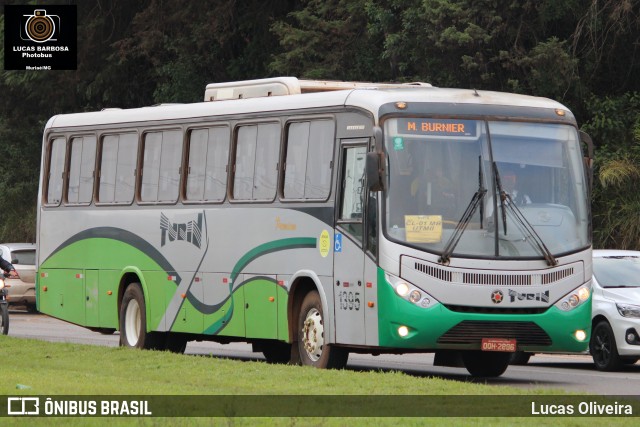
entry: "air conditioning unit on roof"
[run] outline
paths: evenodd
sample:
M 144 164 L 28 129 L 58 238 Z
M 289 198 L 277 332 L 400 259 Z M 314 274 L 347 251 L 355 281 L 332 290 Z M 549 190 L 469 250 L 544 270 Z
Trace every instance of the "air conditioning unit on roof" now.
M 374 89 L 420 87 L 432 87 L 427 83 L 377 83 L 310 80 L 300 80 L 294 77 L 279 77 L 273 78 L 207 84 L 205 92 L 204 101 L 214 101 L 288 95 L 329 91 L 357 89 Z

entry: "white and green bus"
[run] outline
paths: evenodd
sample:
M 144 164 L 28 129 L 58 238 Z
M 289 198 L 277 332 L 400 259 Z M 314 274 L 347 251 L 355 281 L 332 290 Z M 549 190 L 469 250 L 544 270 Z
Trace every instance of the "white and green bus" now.
M 248 342 L 268 360 L 332 368 L 344 367 L 349 353 L 387 353 L 434 352 L 436 365 L 465 367 L 473 376 L 501 376 L 514 352 L 577 352 L 586 350 L 591 326 L 591 257 L 589 191 L 590 139 L 578 130 L 574 116 L 565 106 L 547 99 L 513 94 L 433 87 L 428 84 L 387 84 L 311 81 L 287 77 L 207 85 L 204 102 L 59 115 L 49 120 L 44 131 L 38 214 L 38 309 L 43 313 L 104 333 L 119 331 L 122 346 L 183 352 L 188 341 Z M 513 173 L 527 202 L 516 202 Z

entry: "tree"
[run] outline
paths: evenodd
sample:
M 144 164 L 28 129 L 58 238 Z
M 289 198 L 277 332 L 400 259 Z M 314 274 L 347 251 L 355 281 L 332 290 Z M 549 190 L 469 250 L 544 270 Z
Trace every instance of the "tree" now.
M 640 196 L 637 190 L 637 180 L 640 175 L 640 93 L 635 92 L 616 97 L 590 98 L 591 119 L 582 127 L 593 136 L 595 142 L 599 142 L 596 152 L 596 174 L 598 178 L 594 184 L 593 202 L 594 236 L 594 247 L 601 248 L 640 249 Z
M 302 2 L 302 7 L 289 13 L 287 18 L 273 23 L 272 30 L 280 42 L 280 52 L 275 55 L 270 65 L 270 70 L 275 73 L 313 79 L 356 80 L 367 81 L 385 79 L 386 74 L 382 71 L 386 66 L 380 60 L 380 39 L 372 36 L 367 32 L 367 16 L 365 12 L 365 0 L 307 0 Z

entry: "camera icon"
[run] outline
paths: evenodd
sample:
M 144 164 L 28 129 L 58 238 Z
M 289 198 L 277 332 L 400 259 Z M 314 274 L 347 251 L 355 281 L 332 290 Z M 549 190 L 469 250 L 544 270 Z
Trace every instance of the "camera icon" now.
M 33 15 L 24 15 L 20 26 L 21 32 L 20 36 L 22 40 L 30 40 L 37 43 L 43 43 L 49 41 L 56 41 L 57 39 L 60 26 L 60 17 L 57 15 L 47 15 L 46 10 L 42 9 L 35 9 Z

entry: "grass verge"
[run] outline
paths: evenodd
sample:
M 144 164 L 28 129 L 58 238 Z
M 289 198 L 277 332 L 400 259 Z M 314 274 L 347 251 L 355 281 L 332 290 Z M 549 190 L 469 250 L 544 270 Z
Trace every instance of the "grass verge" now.
M 0 395 L 9 396 L 32 395 L 44 396 L 113 395 L 137 396 L 141 395 L 190 396 L 214 395 L 229 396 L 247 395 L 258 404 L 269 397 L 345 396 L 345 401 L 354 396 L 370 396 L 371 402 L 384 402 L 388 395 L 390 404 L 424 402 L 426 394 L 440 405 L 451 405 L 455 418 L 351 418 L 337 417 L 290 417 L 144 418 L 31 418 L 30 423 L 77 425 L 97 424 L 134 425 L 301 425 L 331 426 L 340 425 L 439 425 L 453 422 L 457 425 L 585 425 L 594 421 L 598 422 L 598 418 L 552 417 L 529 417 L 517 418 L 500 416 L 505 413 L 497 407 L 496 417 L 474 417 L 473 406 L 456 408 L 466 401 L 486 398 L 487 405 L 496 403 L 487 396 L 502 396 L 500 405 L 508 405 L 509 400 L 563 399 L 570 395 L 557 390 L 532 390 L 413 376 L 400 372 L 321 370 L 297 366 L 271 365 L 263 362 L 230 360 L 203 356 L 189 356 L 160 352 L 49 342 L 0 336 L 0 345 L 3 355 Z M 633 418 L 603 417 L 607 425 L 637 425 Z M 18 425 L 25 418 L 2 418 L 3 425 Z M 354 402 L 367 403 L 367 398 L 361 397 Z

